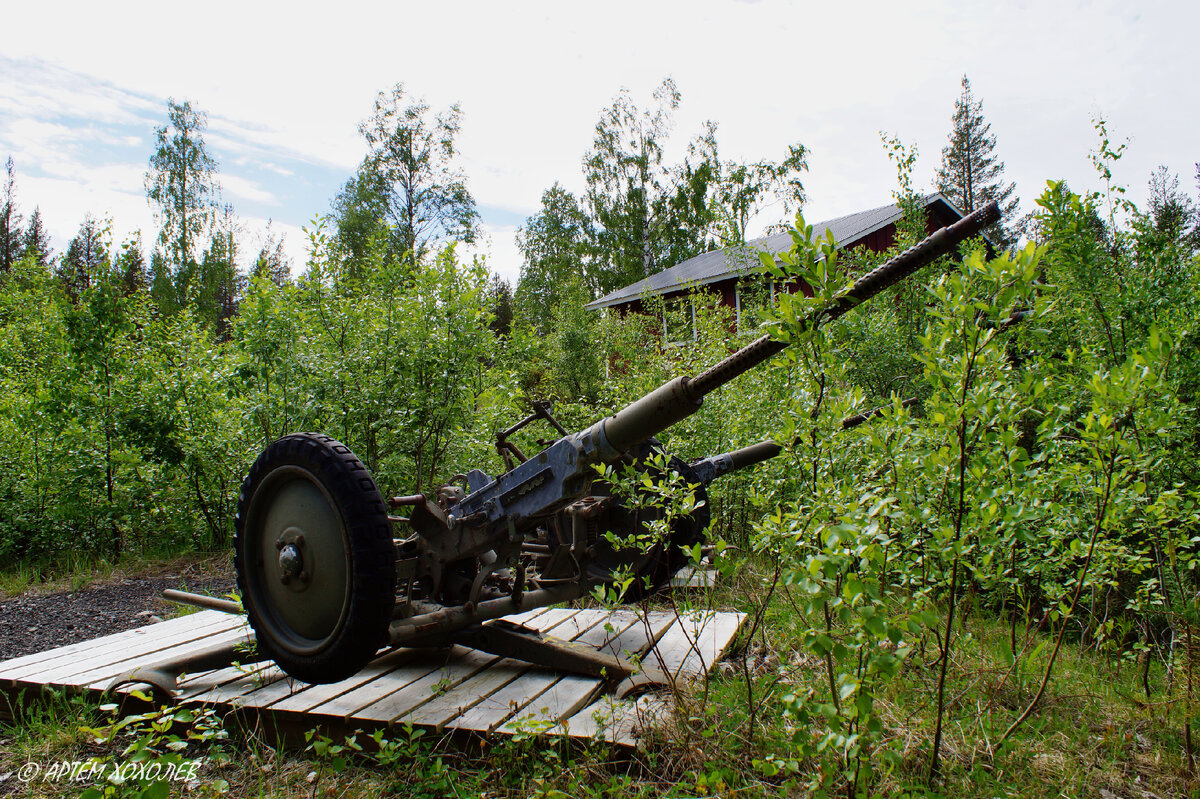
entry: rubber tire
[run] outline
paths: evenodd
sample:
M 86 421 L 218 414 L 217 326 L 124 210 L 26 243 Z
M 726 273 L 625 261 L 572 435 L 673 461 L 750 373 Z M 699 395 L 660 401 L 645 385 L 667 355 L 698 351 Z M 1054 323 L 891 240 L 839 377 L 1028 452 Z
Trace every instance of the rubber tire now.
M 316 433 L 296 433 L 275 441 L 261 453 L 241 486 L 235 523 L 234 556 L 238 585 L 260 652 L 273 659 L 288 675 L 310 684 L 342 681 L 360 671 L 386 641 L 395 598 L 395 550 L 387 511 L 371 474 L 350 449 L 332 437 Z M 305 652 L 290 651 L 268 621 L 287 626 L 273 612 L 270 598 L 265 595 L 262 561 L 253 554 L 262 551 L 261 532 L 245 528 L 254 513 L 263 512 L 254 506 L 255 494 L 280 468 L 295 474 L 295 467 L 305 470 L 340 518 L 343 554 L 348 556 L 342 611 L 333 629 Z

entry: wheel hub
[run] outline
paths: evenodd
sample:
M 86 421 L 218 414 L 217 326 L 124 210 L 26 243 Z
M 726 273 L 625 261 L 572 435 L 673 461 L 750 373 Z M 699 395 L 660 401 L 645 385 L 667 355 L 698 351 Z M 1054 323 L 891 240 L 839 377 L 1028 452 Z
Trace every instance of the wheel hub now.
M 288 527 L 275 542 L 275 547 L 279 552 L 277 563 L 279 582 L 284 585 L 288 585 L 294 590 L 302 590 L 309 582 L 311 578 L 310 554 L 307 548 L 304 534 L 297 527 Z
M 278 560 L 278 564 L 280 572 L 280 581 L 285 584 L 300 576 L 303 570 L 303 559 L 301 553 L 294 545 L 288 544 L 281 549 Z

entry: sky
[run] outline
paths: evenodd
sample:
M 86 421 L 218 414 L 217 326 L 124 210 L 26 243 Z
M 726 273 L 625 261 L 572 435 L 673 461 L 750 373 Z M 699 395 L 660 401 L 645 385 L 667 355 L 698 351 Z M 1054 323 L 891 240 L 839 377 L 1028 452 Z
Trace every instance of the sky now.
M 219 182 L 243 225 L 243 250 L 256 252 L 268 230 L 283 238 L 297 274 L 305 269 L 307 234 L 367 151 L 357 125 L 370 114 L 375 95 L 399 82 L 435 109 L 461 104 L 460 163 L 481 213 L 487 239 L 476 248 L 496 274 L 515 282 L 522 261 L 513 236 L 555 181 L 577 192 L 584 188 L 581 163 L 600 113 L 623 87 L 644 107 L 663 78 L 673 77 L 682 94 L 667 157 L 678 158 L 706 120 L 715 121 L 722 157 L 738 161 L 781 160 L 793 142 L 809 148 L 805 217 L 817 221 L 891 203 L 897 175 L 881 143 L 881 132 L 917 148 L 916 186 L 931 191 L 963 75 L 968 76 L 1026 212 L 1050 179 L 1066 179 L 1075 190 L 1102 188 L 1088 156 L 1100 143 L 1093 123 L 1102 117 L 1115 144 L 1128 143 L 1113 177 L 1142 205 L 1151 171 L 1160 164 L 1180 177 L 1181 188 L 1196 198 L 1196 162 L 1200 160 L 1200 58 L 1194 49 L 1200 9 L 1196 0 L 1114 2 L 1073 0 L 906 0 L 902 2 L 785 2 L 781 0 L 550 2 L 302 2 L 40 2 L 6 8 L 0 55 L 0 159 L 14 159 L 18 208 L 26 217 L 38 207 L 60 253 L 87 214 L 110 220 L 117 243 L 139 230 L 149 246 L 157 231 L 143 181 L 168 98 L 189 101 L 209 117 L 205 142 L 219 163 Z M 754 223 L 760 228 L 782 221 L 768 208 Z

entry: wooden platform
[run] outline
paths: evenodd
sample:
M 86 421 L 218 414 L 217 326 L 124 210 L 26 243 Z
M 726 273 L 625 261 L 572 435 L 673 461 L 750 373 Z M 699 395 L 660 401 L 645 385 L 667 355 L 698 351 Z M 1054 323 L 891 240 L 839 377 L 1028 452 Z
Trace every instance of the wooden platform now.
M 596 678 L 561 674 L 521 662 L 458 647 L 444 650 L 391 649 L 353 677 L 337 684 L 310 685 L 289 679 L 270 661 L 184 676 L 180 683 L 179 701 L 238 711 L 272 727 L 375 727 L 406 723 L 439 731 L 460 730 L 481 733 L 552 732 L 635 745 L 642 722 L 663 712 L 667 700 L 652 695 L 624 703 L 603 695 L 604 683 Z M 0 663 L 0 689 L 12 702 L 54 686 L 99 695 L 115 677 L 163 660 L 181 656 L 213 644 L 246 638 L 244 617 L 203 611 L 160 623 Z M 643 616 L 631 610 L 540 609 L 508 618 L 562 639 L 572 640 L 617 654 L 636 656 L 683 679 L 707 673 L 723 654 L 746 617 L 738 613 L 698 613 L 683 617 L 658 612 Z

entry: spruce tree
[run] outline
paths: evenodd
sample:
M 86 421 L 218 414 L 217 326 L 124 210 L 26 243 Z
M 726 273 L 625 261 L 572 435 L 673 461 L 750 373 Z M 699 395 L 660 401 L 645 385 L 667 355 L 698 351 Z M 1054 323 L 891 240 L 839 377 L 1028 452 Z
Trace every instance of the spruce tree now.
M 41 268 L 49 265 L 53 256 L 49 235 L 45 229 L 40 213 L 40 209 L 35 207 L 22 240 L 21 257 L 32 257 Z
M 283 286 L 290 282 L 291 262 L 285 251 L 283 236 L 277 239 L 271 230 L 271 222 L 269 219 L 265 240 L 251 269 L 251 277 L 256 278 L 263 278 L 278 286 Z
M 170 267 L 165 256 L 161 250 L 156 249 L 151 253 L 149 275 L 149 287 L 151 296 L 159 312 L 163 314 L 173 314 L 180 310 L 184 303 L 172 275 Z
M 1002 216 L 1001 222 L 986 231 L 994 243 L 1006 247 L 1014 243 L 1007 227 L 1016 214 L 1018 205 L 1014 184 L 1003 180 L 1004 162 L 997 159 L 994 153 L 997 138 L 990 132 L 990 125 L 983 117 L 981 101 L 974 99 L 968 78 L 964 75 L 962 79 L 962 95 L 956 100 L 948 146 L 942 149 L 942 163 L 936 175 L 936 184 L 939 190 L 964 213 L 970 213 L 995 199 L 999 203 Z
M 192 286 L 188 296 L 194 303 L 198 315 L 212 326 L 218 338 L 227 339 L 231 318 L 235 315 L 243 283 L 243 279 L 237 268 L 238 245 L 237 241 L 238 225 L 231 206 L 227 205 L 222 210 L 222 216 L 198 267 L 196 284 Z
M 104 240 L 105 234 L 92 216 L 87 215 L 76 236 L 70 243 L 59 268 L 59 275 L 70 297 L 76 299 L 95 282 L 101 280 L 105 275 L 109 267 L 109 252 Z
M 150 280 L 149 272 L 146 266 L 139 234 L 123 243 L 121 249 L 115 260 L 116 272 L 120 279 L 123 292 L 127 295 L 131 295 L 149 288 Z
M 514 315 L 513 294 L 510 284 L 493 273 L 487 291 L 492 309 L 493 315 L 489 327 L 497 336 L 508 336 L 511 332 Z

